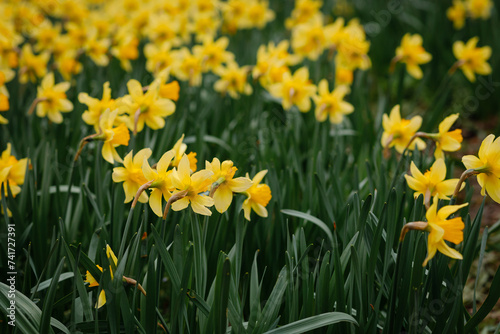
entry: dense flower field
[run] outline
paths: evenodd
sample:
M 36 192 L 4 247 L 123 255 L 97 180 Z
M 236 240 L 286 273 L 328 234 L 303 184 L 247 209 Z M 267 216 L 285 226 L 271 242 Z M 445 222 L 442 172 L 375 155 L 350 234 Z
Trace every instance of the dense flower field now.
M 5 333 L 480 333 L 499 333 L 500 263 L 500 125 L 499 121 L 500 51 L 499 0 L 416 1 L 278 0 L 6 0 L 1 3 L 0 42 L 0 259 L 0 326 Z

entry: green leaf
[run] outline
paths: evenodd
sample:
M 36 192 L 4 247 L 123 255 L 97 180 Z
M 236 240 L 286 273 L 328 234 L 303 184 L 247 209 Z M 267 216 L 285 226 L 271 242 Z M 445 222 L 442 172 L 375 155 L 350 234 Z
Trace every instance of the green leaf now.
M 329 312 L 303 319 L 283 326 L 276 329 L 265 332 L 265 334 L 299 334 L 326 326 L 335 324 L 341 322 L 348 322 L 353 324 L 358 325 L 355 319 L 351 316 L 347 314 L 339 312 Z
M 57 287 L 59 280 L 65 261 L 65 257 L 63 257 L 59 263 L 54 273 L 49 289 L 45 298 L 43 302 L 42 315 L 40 325 L 40 333 L 42 334 L 49 333 L 50 328 L 51 316 Z
M 325 233 L 326 234 L 331 245 L 334 245 L 332 232 L 331 231 L 325 223 L 319 219 L 309 214 L 294 210 L 288 209 L 284 209 L 280 211 L 285 214 L 306 220 L 311 222 L 321 228 Z

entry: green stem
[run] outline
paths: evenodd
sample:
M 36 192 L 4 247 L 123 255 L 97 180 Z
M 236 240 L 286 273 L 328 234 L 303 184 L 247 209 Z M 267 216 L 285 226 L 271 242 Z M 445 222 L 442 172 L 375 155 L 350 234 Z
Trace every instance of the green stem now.
M 119 261 L 122 257 L 124 252 L 126 242 L 132 219 L 135 207 L 136 206 L 132 206 L 129 212 L 124 231 L 123 232 L 122 240 L 120 246 L 118 256 Z

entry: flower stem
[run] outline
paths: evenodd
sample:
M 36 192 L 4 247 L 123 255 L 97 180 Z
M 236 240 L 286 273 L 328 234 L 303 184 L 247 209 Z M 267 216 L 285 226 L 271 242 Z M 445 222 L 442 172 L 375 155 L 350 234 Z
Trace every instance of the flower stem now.
M 28 115 L 32 115 L 35 109 L 38 104 L 39 103 L 47 100 L 47 98 L 45 97 L 38 97 L 36 98 L 35 98 L 30 106 L 29 110 L 28 111 Z
M 477 169 L 469 169 L 465 171 L 464 171 L 461 176 L 457 184 L 452 196 L 450 200 L 450 205 L 453 205 L 455 202 L 458 194 L 461 189 L 463 182 L 465 182 L 465 180 L 471 176 L 476 175 L 481 173 L 482 172 L 475 170 Z

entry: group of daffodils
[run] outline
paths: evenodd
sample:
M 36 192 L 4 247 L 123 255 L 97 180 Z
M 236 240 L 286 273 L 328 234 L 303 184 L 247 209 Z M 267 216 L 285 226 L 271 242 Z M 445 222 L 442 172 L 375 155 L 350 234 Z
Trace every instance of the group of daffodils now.
M 481 19 L 486 20 L 491 16 L 491 12 L 493 5 L 492 0 L 453 0 L 452 6 L 447 10 L 447 15 L 448 19 L 452 21 L 454 28 L 458 30 L 464 27 L 466 18 L 469 17 L 472 19 Z
M 232 202 L 234 193 L 240 193 L 247 196 L 242 205 L 245 218 L 250 221 L 250 214 L 253 209 L 261 217 L 267 217 L 267 211 L 266 207 L 271 198 L 271 191 L 268 185 L 261 183 L 268 170 L 259 171 L 251 180 L 247 172 L 246 177 L 234 177 L 237 170 L 232 161 L 228 160 L 222 162 L 217 158 L 213 158 L 212 162 L 206 161 L 205 169 L 197 170 L 197 165 L 196 153 L 186 154 L 187 146 L 183 141 L 184 135 L 176 143 L 173 148 L 162 155 L 158 162 L 151 166 L 148 160 L 152 153 L 151 149 L 147 148 L 141 150 L 134 155 L 132 150 L 125 156 L 122 167 L 114 167 L 112 176 L 113 181 L 119 183 L 123 182 L 123 188 L 126 195 L 125 204 L 134 200 L 133 207 L 137 201 L 144 203 L 148 202 L 153 212 L 160 217 L 165 217 L 167 211 L 170 207 L 175 211 L 183 210 L 189 206 L 198 214 L 211 216 L 212 212 L 209 208 L 214 206 L 218 212 L 223 213 L 228 209 Z M 163 199 L 167 204 L 164 212 L 163 207 Z M 150 191 L 149 195 L 146 190 Z
M 473 175 L 477 175 L 477 179 L 484 197 L 487 193 L 495 202 L 500 203 L 500 137 L 496 138 L 492 133 L 484 139 L 478 152 L 478 156 L 468 155 L 462 157 L 462 161 L 466 169 L 461 178 L 446 179 L 447 173 L 444 152 L 454 152 L 460 150 L 463 137 L 460 129 L 450 130 L 458 118 L 458 114 L 451 115 L 445 118 L 439 125 L 437 133 L 418 132 L 422 119 L 419 115 L 409 119 L 401 118 L 400 108 L 397 104 L 392 110 L 389 116 L 383 114 L 383 126 L 384 130 L 380 144 L 387 149 L 393 147 L 400 153 L 405 154 L 407 150 L 423 150 L 427 147 L 423 138 L 432 140 L 435 145 L 434 156 L 436 160 L 429 169 L 423 174 L 412 160 L 410 168 L 411 175 L 405 175 L 408 186 L 414 191 L 414 197 L 423 196 L 424 203 L 427 209 L 426 222 L 413 222 L 404 226 L 402 233 L 402 239 L 408 230 L 423 230 L 429 232 L 428 241 L 428 253 L 423 265 L 425 266 L 438 250 L 451 258 L 462 259 L 462 255 L 444 242 L 448 241 L 459 245 L 463 240 L 463 233 L 464 223 L 460 217 L 446 219 L 451 215 L 466 205 L 446 205 L 438 210 L 438 201 L 455 199 L 459 191 L 463 189 L 465 179 Z

